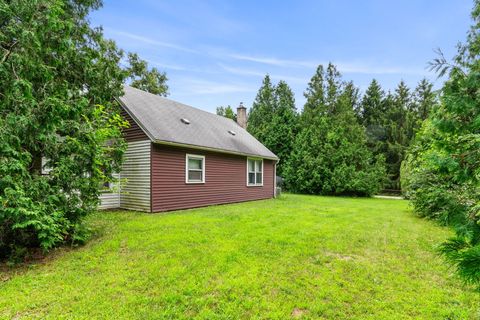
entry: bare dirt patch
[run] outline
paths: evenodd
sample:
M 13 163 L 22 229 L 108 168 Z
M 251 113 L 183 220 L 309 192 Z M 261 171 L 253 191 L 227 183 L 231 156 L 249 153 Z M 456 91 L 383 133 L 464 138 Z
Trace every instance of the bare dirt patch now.
M 307 310 L 296 308 L 294 308 L 291 314 L 292 317 L 295 318 L 300 318 L 308 312 Z

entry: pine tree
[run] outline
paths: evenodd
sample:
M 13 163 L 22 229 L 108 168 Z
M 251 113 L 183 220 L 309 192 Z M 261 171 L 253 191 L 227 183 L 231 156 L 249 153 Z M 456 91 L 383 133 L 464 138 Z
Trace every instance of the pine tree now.
M 247 130 L 256 138 L 261 142 L 265 142 L 268 136 L 268 130 L 272 120 L 273 114 L 275 110 L 275 89 L 271 82 L 269 75 L 266 75 L 254 101 L 252 107 L 249 112 L 247 126 Z
M 385 93 L 377 81 L 373 79 L 366 91 L 362 99 L 359 110 L 360 110 L 360 115 L 359 117 L 362 124 L 365 127 L 367 136 L 367 144 L 369 148 L 374 155 L 385 154 L 386 152 L 386 142 L 387 138 L 386 125 L 387 124 L 386 117 L 386 108 Z
M 303 108 L 302 115 L 302 122 L 307 123 L 314 117 L 320 114 L 324 108 L 326 102 L 325 91 L 324 70 L 322 65 L 319 65 L 314 75 L 311 79 L 305 92 L 304 91 L 304 96 L 307 100 Z
M 317 194 L 346 194 L 371 195 L 380 189 L 385 172 L 381 157 L 375 160 L 366 146 L 366 140 L 364 128 L 357 121 L 354 110 L 355 106 L 358 102 L 358 90 L 350 83 L 342 83 L 340 74 L 331 63 L 325 73 L 323 67 L 319 66 L 305 93 L 307 99 L 302 116 L 304 120 L 301 131 L 297 136 L 289 162 L 285 171 L 286 184 L 289 189 L 297 192 Z
M 341 87 L 342 86 L 340 73 L 332 63 L 329 63 L 325 74 L 326 90 L 325 105 L 326 103 L 327 111 L 328 113 L 332 114 L 336 113 L 336 108 L 338 107 L 337 100 L 340 93 Z
M 403 80 L 402 80 L 395 90 L 394 94 L 388 94 L 384 100 L 386 115 L 385 127 L 386 129 L 386 139 L 385 154 L 389 183 L 385 186 L 389 189 L 400 190 L 400 172 L 401 164 L 404 159 L 406 151 L 413 136 L 413 125 L 415 121 L 412 117 L 413 104 L 412 97 L 410 90 Z
M 436 99 L 436 95 L 433 89 L 433 84 L 424 78 L 420 81 L 415 89 L 414 94 L 414 110 L 416 114 L 418 119 L 420 119 L 420 123 L 427 118 L 433 106 L 437 103 Z
M 362 124 L 367 128 L 371 125 L 382 124 L 384 119 L 385 110 L 383 101 L 385 96 L 385 94 L 377 80 L 373 79 L 370 84 L 365 93 L 362 99 L 360 112 L 360 116 Z
M 277 166 L 277 175 L 283 176 L 284 169 L 289 160 L 297 130 L 298 117 L 295 105 L 295 100 L 293 92 L 286 82 L 280 81 L 275 87 L 274 95 L 275 97 L 275 104 L 274 111 L 265 141 L 265 145 L 281 159 Z
M 277 175 L 281 176 L 284 172 L 284 168 L 290 156 L 295 136 L 297 132 L 298 120 L 295 104 L 295 100 L 293 92 L 286 82 L 281 81 L 276 85 L 272 84 L 268 75 L 267 75 L 264 80 L 251 110 L 250 110 L 247 128 L 249 132 L 280 158 L 280 161 L 277 166 Z

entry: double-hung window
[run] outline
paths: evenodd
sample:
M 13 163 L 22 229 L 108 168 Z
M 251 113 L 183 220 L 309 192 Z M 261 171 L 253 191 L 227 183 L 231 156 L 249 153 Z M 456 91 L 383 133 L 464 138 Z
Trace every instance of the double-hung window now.
M 247 159 L 247 185 L 250 186 L 262 186 L 263 184 L 263 160 L 259 159 Z
M 188 154 L 186 156 L 186 183 L 205 183 L 205 156 Z

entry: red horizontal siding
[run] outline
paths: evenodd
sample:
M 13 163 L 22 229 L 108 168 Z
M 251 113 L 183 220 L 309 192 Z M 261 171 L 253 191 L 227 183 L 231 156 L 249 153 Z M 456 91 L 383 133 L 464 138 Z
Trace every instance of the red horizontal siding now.
M 158 145 L 152 145 L 151 175 L 152 191 L 152 211 L 155 212 L 190 208 L 211 205 L 262 199 L 272 198 L 274 194 L 273 186 L 274 180 L 274 162 L 270 160 L 264 160 L 264 185 L 256 187 L 246 187 L 246 157 L 210 152 L 204 152 L 197 150 Z M 205 155 L 205 184 L 185 184 L 185 169 L 186 153 L 201 155 Z
M 138 125 L 122 107 L 121 114 L 121 116 L 128 122 L 130 126 L 127 128 L 123 128 L 122 132 L 124 137 L 127 142 L 138 141 L 147 140 L 149 139 L 147 135 L 145 133 Z

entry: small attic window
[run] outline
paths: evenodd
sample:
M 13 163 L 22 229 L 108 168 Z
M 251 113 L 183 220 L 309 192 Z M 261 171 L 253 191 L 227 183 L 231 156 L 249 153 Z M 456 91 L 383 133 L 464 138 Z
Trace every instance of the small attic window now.
M 187 124 L 187 125 L 191 123 L 190 122 L 189 120 L 185 118 L 182 118 L 180 119 L 182 123 Z
M 236 132 L 232 130 L 228 130 L 228 133 L 234 136 L 236 135 Z

